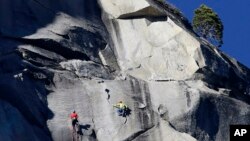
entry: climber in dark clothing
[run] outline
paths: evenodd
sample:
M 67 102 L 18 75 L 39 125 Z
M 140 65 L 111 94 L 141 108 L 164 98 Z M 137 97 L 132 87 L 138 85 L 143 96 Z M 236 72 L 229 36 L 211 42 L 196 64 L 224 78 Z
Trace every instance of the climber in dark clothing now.
M 70 115 L 70 116 L 72 123 L 73 130 L 76 131 L 75 126 L 78 122 L 78 115 L 74 110 Z

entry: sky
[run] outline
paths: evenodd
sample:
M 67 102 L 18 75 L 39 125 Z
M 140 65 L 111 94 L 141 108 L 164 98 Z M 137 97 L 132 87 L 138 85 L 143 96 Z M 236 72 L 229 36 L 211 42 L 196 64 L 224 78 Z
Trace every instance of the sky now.
M 168 0 L 168 2 L 172 3 L 174 6 L 181 10 L 184 15 L 188 18 L 191 23 L 193 16 L 193 14 L 194 10 L 198 8 L 201 4 L 205 4 L 211 8 L 218 14 L 222 21 L 224 26 L 224 35 L 223 39 L 224 43 L 221 48 L 222 51 L 234 58 L 243 64 L 250 68 L 250 0 Z

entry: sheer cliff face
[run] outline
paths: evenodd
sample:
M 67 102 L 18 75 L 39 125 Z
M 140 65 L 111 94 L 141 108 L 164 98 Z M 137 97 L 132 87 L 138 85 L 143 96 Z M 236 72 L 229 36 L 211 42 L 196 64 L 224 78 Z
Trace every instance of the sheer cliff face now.
M 70 1 L 62 0 L 58 1 L 54 0 L 1 0 L 0 5 L 0 115 L 0 140 L 9 141 L 19 140 L 24 141 L 68 141 L 72 140 L 72 132 L 69 114 L 74 110 L 78 111 L 81 128 L 81 136 L 78 140 L 87 141 L 118 141 L 122 140 L 129 141 L 133 140 L 138 141 L 214 141 L 229 140 L 229 124 L 250 124 L 250 70 L 233 59 L 221 52 L 204 40 L 199 38 L 188 28 L 183 17 L 171 12 L 170 7 L 153 0 L 80 0 Z M 112 105 L 122 100 L 131 108 L 131 113 L 126 117 L 119 117 Z

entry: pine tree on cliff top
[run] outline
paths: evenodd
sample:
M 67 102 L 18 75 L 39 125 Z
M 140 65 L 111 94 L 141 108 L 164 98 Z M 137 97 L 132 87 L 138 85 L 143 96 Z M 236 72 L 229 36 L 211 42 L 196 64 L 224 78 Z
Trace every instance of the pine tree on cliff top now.
M 192 24 L 194 31 L 201 36 L 206 39 L 213 43 L 215 45 L 219 47 L 223 44 L 222 37 L 223 39 L 223 24 L 221 20 L 217 14 L 210 8 L 203 4 L 199 7 L 199 8 L 195 10 L 194 15 L 195 13 Z

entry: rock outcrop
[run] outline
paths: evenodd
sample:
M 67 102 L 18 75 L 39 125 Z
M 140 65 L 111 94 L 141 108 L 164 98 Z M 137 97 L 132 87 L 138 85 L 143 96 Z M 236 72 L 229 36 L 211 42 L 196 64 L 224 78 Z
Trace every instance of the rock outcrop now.
M 205 40 L 197 36 L 192 30 L 186 19 L 170 5 L 153 0 L 83 0 L 67 1 L 45 0 L 1 0 L 0 5 L 0 122 L 0 140 L 9 141 L 19 140 L 24 141 L 72 141 L 72 130 L 69 115 L 74 109 L 78 112 L 80 125 L 79 136 L 79 141 L 206 141 L 229 141 L 229 124 L 250 124 L 250 70 L 246 67 L 216 48 Z M 112 105 L 121 100 L 125 101 L 131 111 L 126 117 L 119 117 Z

